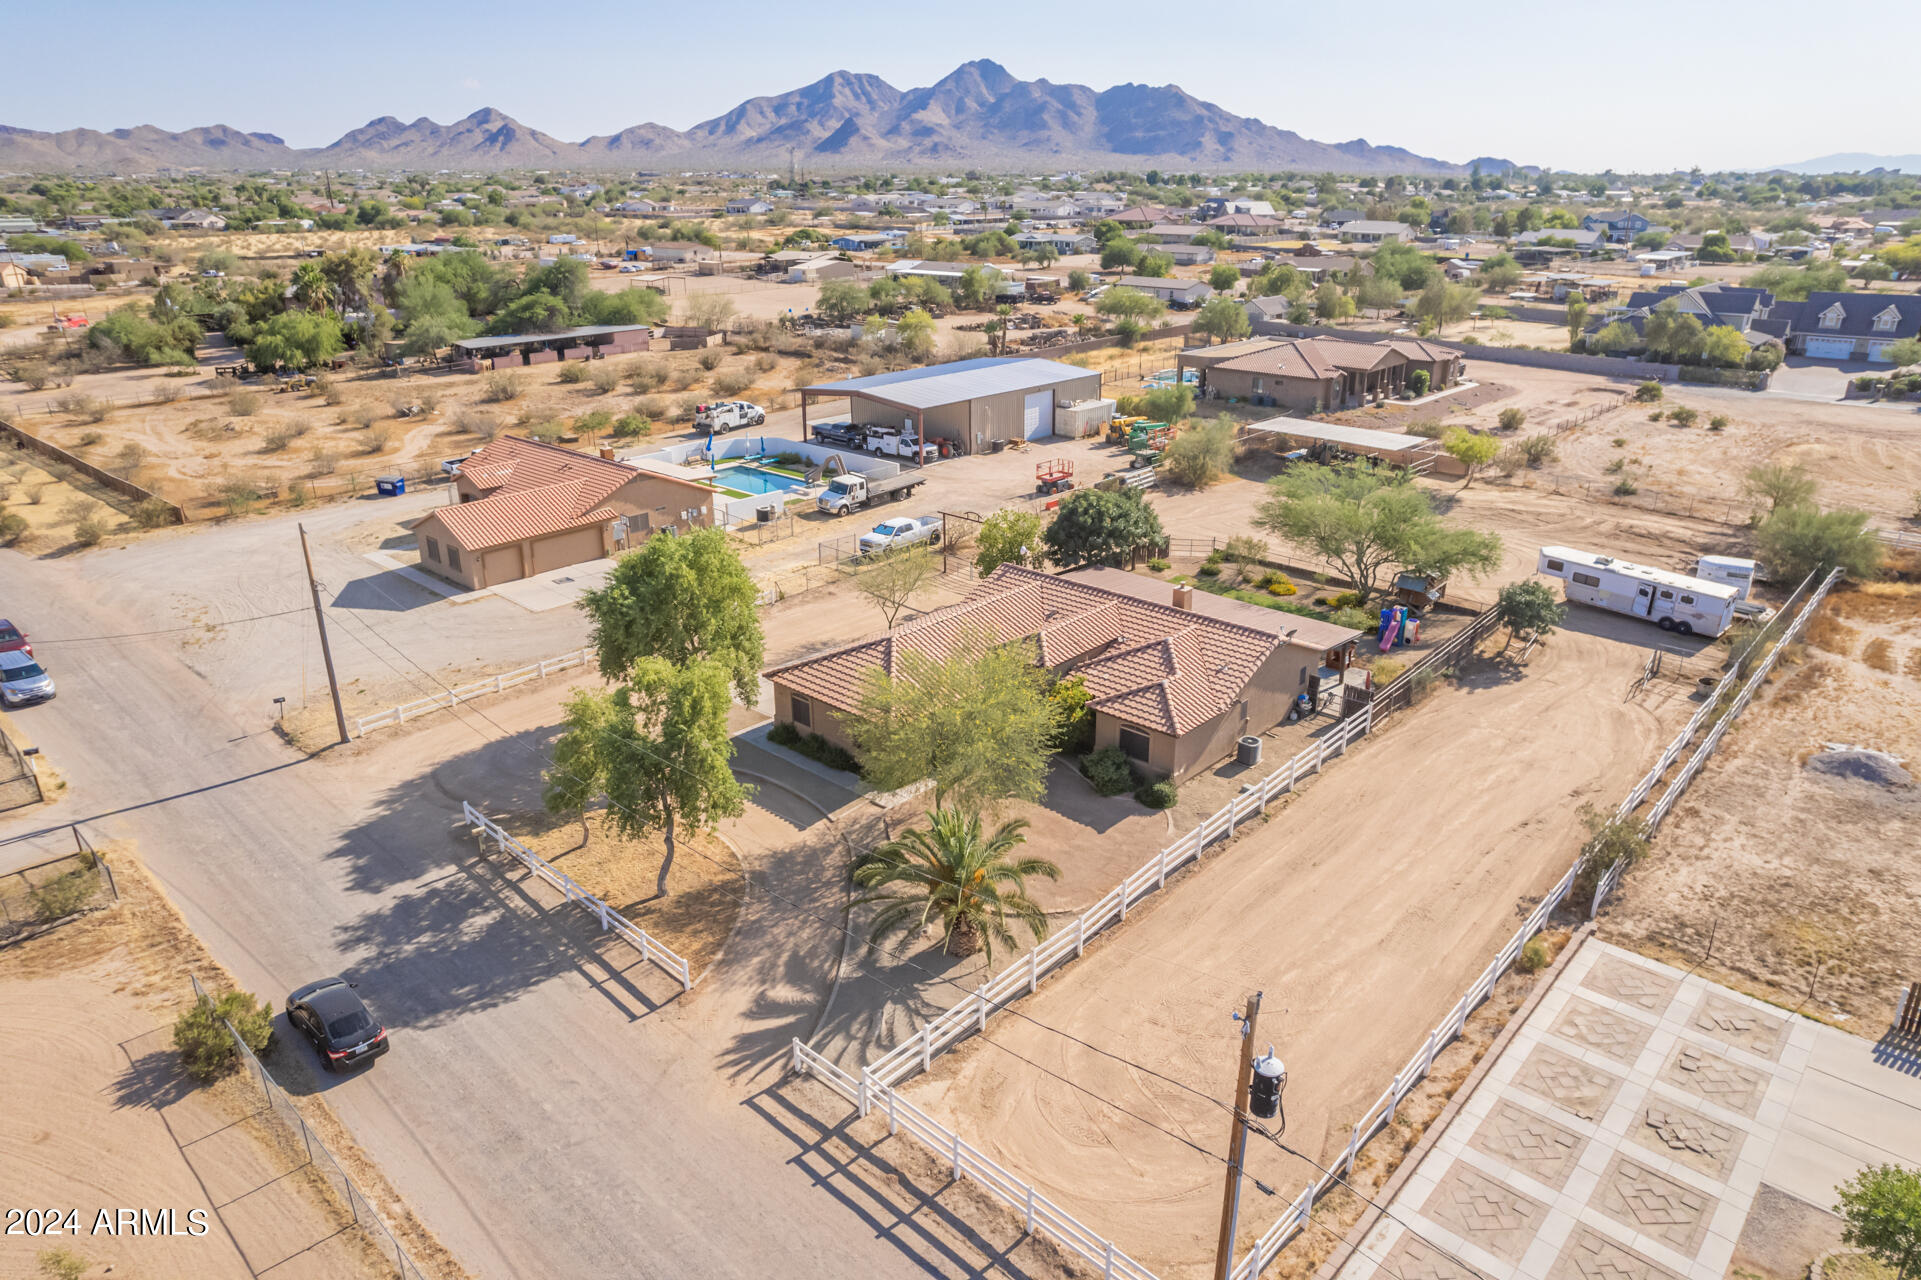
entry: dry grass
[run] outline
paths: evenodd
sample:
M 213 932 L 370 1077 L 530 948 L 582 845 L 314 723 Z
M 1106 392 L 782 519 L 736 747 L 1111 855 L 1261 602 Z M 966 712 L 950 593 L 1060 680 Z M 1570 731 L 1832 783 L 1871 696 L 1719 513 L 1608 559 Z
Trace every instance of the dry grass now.
M 1828 611 L 1818 612 L 1810 623 L 1806 633 L 1808 643 L 1816 647 L 1841 656 L 1852 655 L 1860 633 L 1856 629 L 1841 622 Z
M 1898 669 L 1894 656 L 1895 651 L 1891 642 L 1884 637 L 1876 637 L 1869 642 L 1862 652 L 1861 659 L 1869 668 L 1894 674 Z
M 1830 595 L 1826 610 L 1839 616 L 1870 623 L 1885 623 L 1907 618 L 1921 617 L 1921 583 L 1895 582 L 1865 583 Z

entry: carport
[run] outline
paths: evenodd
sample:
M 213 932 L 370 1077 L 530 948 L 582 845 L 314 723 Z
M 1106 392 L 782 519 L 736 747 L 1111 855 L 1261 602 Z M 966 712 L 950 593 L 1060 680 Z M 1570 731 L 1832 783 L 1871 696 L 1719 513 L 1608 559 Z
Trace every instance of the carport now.
M 947 440 L 956 454 L 981 452 L 1013 440 L 1042 438 L 1054 432 L 1055 408 L 1100 397 L 1102 374 L 1058 361 L 1015 357 L 976 359 L 813 385 L 800 389 L 803 439 L 810 439 L 809 406 L 823 400 L 847 399 L 849 421 L 866 425 L 884 425 L 918 431 L 922 441 Z
M 1431 469 L 1443 456 L 1437 440 L 1416 436 L 1293 418 L 1278 417 L 1247 425 L 1242 431 L 1267 436 L 1277 449 L 1297 448 L 1306 450 L 1315 460 L 1323 460 L 1338 452 L 1364 457 L 1405 467 L 1418 473 Z

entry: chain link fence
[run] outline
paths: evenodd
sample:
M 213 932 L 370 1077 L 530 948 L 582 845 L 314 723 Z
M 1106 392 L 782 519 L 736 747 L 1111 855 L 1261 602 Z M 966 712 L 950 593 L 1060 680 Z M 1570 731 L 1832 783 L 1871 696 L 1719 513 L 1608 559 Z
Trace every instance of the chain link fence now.
M 277 1084 L 231 1023 L 223 1020 L 241 1061 L 267 1101 L 268 1109 L 290 1137 L 303 1145 L 310 1163 L 382 1257 L 394 1266 L 401 1280 L 426 1280 L 425 1275 L 409 1256 L 404 1247 L 338 1161 L 300 1115 L 290 1096 Z M 190 971 L 188 975 L 197 999 L 212 1004 L 213 996 Z
M 77 826 L 71 828 L 76 848 L 73 852 L 0 875 L 0 946 L 26 939 L 67 918 L 109 905 L 118 900 L 117 887 L 106 859 L 96 851 Z

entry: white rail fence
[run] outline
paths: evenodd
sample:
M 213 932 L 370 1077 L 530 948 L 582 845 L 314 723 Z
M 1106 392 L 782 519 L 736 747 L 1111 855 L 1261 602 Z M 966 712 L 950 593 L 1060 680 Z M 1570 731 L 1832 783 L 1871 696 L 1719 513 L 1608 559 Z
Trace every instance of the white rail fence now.
M 1800 636 L 1842 573 L 1835 568 L 1821 582 L 1788 623 L 1760 664 L 1742 681 L 1740 659 L 1734 660 L 1681 730 L 1617 808 L 1614 820 L 1625 820 L 1644 803 L 1665 772 L 1684 751 L 1705 722 L 1720 708 L 1726 695 L 1739 681 L 1739 691 L 1686 761 L 1680 774 L 1669 784 L 1641 824 L 1641 833 L 1651 840 L 1734 722 L 1766 681 L 1783 650 Z M 1597 882 L 1587 915 L 1593 919 L 1626 870 L 1624 860 L 1607 869 Z M 1794 594 L 1806 589 L 1813 575 Z
M 369 715 L 356 718 L 355 736 L 363 736 L 372 730 L 401 725 L 409 719 L 433 710 L 454 708 L 460 704 L 486 694 L 498 694 L 528 682 L 561 672 L 591 665 L 597 660 L 594 649 L 583 648 L 524 667 L 459 686 Z
M 887 1115 L 889 1135 L 903 1131 L 916 1138 L 947 1163 L 954 1179 L 967 1177 L 1022 1215 L 1027 1232 L 1050 1238 L 1097 1268 L 1104 1280 L 1156 1280 L 1155 1275 L 1036 1191 L 1033 1185 L 1016 1178 L 896 1092 L 874 1080 L 870 1070 L 857 1079 L 796 1039 L 792 1045 L 792 1068 L 820 1080 L 856 1106 L 863 1117 L 877 1110 Z
M 891 1088 L 918 1070 L 927 1070 L 934 1056 L 985 1027 L 989 1014 L 1036 990 L 1041 977 L 1081 955 L 1088 940 L 1125 921 L 1129 908 L 1166 885 L 1169 875 L 1196 859 L 1207 845 L 1231 835 L 1242 824 L 1263 814 L 1268 803 L 1292 790 L 1301 779 L 1320 772 L 1329 757 L 1344 754 L 1351 743 L 1370 732 L 1374 714 L 1371 705 L 1343 721 L 1311 745 L 1137 869 L 1099 901 L 1001 975 L 977 988 L 971 997 L 924 1025 L 918 1034 L 866 1067 L 862 1075 L 873 1083 Z
M 498 849 L 515 857 L 537 876 L 563 893 L 568 901 L 580 904 L 597 917 L 603 932 L 612 931 L 637 949 L 644 960 L 652 963 L 680 981 L 684 990 L 690 990 L 693 984 L 688 961 L 624 917 L 600 898 L 590 893 L 529 849 L 467 802 L 462 801 L 463 817 L 467 825 L 493 841 Z

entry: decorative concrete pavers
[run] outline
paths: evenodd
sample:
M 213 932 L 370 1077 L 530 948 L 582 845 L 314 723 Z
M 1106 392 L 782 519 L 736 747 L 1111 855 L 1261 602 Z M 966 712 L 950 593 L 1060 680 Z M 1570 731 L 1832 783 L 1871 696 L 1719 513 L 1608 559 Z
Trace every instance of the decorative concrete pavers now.
M 1648 1043 L 1655 1029 L 1653 1024 L 1603 1007 L 1591 1001 L 1574 996 L 1550 1028 L 1564 1039 L 1594 1050 L 1627 1067 L 1632 1066 Z
M 1609 1165 L 1589 1203 L 1616 1220 L 1642 1234 L 1665 1243 L 1685 1255 L 1692 1256 L 1706 1234 L 1718 1203 L 1717 1198 L 1664 1176 L 1633 1156 L 1618 1153 Z
M 1757 1114 L 1770 1079 L 1766 1072 L 1742 1065 L 1700 1045 L 1682 1042 L 1675 1049 L 1663 1068 L 1659 1079 L 1729 1110 L 1751 1118 Z
M 1533 1240 L 1546 1215 L 1546 1206 L 1463 1163 L 1456 1162 L 1442 1178 L 1422 1208 L 1426 1217 L 1454 1229 L 1462 1238 L 1497 1257 L 1517 1263 Z
M 1621 1077 L 1546 1045 L 1537 1045 L 1514 1078 L 1515 1085 L 1558 1105 L 1577 1117 L 1591 1121 L 1600 1119 L 1622 1085 Z
M 1736 1127 L 1716 1121 L 1676 1101 L 1651 1098 L 1641 1109 L 1640 1120 L 1630 1135 L 1631 1140 L 1656 1153 L 1677 1161 L 1717 1181 L 1725 1182 L 1733 1170 L 1747 1135 Z
M 1588 1227 L 1578 1226 L 1572 1232 L 1566 1245 L 1547 1274 L 1544 1280 L 1683 1280 L 1676 1274 L 1612 1239 Z
M 1588 989 L 1655 1013 L 1665 1010 L 1680 986 L 1680 978 L 1647 969 L 1620 956 L 1609 954 L 1596 961 L 1581 985 Z
M 1505 1098 L 1498 1102 L 1470 1139 L 1468 1144 L 1550 1188 L 1561 1189 L 1574 1169 L 1587 1140 L 1568 1127 Z
M 1766 1013 L 1710 990 L 1704 993 L 1690 1020 L 1691 1028 L 1728 1045 L 1771 1060 L 1778 1060 L 1787 1037 L 1789 1022 L 1785 1017 Z

